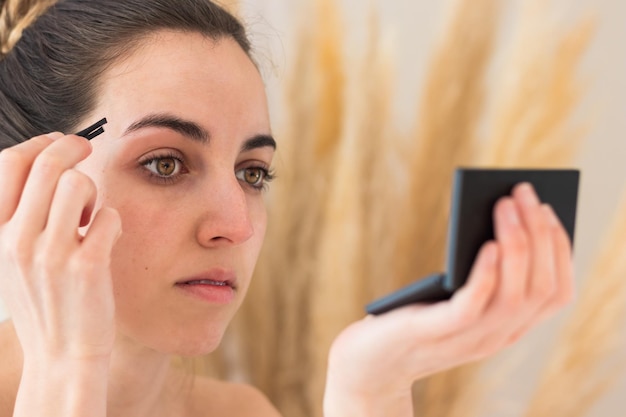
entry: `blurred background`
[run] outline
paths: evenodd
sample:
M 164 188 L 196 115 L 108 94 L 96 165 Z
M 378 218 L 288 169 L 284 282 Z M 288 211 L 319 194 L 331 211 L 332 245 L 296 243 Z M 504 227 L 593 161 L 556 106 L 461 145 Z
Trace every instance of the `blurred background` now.
M 270 194 L 270 231 L 256 281 L 227 350 L 232 354 L 238 345 L 244 370 L 231 363 L 218 372 L 256 382 L 290 416 L 321 415 L 315 404 L 320 397 L 326 348 L 343 325 L 359 317 L 364 301 L 442 267 L 450 174 L 455 165 L 522 166 L 577 166 L 582 172 L 575 250 L 579 296 L 576 304 L 536 330 L 518 346 L 484 364 L 460 370 L 416 385 L 415 395 L 419 416 L 621 416 L 626 382 L 623 370 L 626 353 L 624 343 L 626 268 L 623 260 L 626 249 L 625 206 L 620 206 L 626 192 L 626 116 L 626 54 L 618 40 L 626 37 L 626 4 L 615 0 L 509 0 L 381 1 L 337 0 L 245 0 L 226 2 L 245 19 L 256 42 L 258 59 L 268 86 L 273 122 L 281 147 L 277 165 L 280 178 Z M 270 304 L 279 312 L 269 321 L 259 319 Z M 277 340 L 264 350 L 255 341 Z M 215 360 L 223 365 L 228 353 Z M 267 285 L 279 296 L 267 294 Z
M 626 39 L 626 3 L 616 0 L 446 0 L 442 1 L 390 0 L 245 0 L 223 2 L 244 19 L 254 40 L 257 60 L 267 83 L 273 122 L 280 149 L 276 162 L 279 178 L 268 196 L 270 228 L 251 294 L 219 352 L 203 361 L 202 371 L 226 378 L 251 381 L 265 391 L 286 416 L 319 416 L 327 347 L 344 325 L 362 316 L 364 302 L 434 270 L 442 269 L 451 170 L 458 165 L 578 167 L 582 172 L 575 250 L 579 295 L 575 305 L 537 329 L 517 346 L 484 364 L 463 368 L 415 385 L 419 416 L 455 417 L 488 416 L 580 416 L 609 417 L 622 415 L 626 385 L 624 336 L 626 292 L 626 206 L 620 206 L 626 192 L 626 52 L 620 39 Z M 0 318 L 7 316 L 0 304 Z

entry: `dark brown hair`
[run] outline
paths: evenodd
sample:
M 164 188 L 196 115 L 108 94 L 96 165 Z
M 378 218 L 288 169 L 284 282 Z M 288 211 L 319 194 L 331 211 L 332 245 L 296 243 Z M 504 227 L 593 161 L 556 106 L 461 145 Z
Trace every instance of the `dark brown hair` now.
M 242 24 L 223 8 L 208 0 L 62 0 L 58 1 L 12 0 L 0 0 L 3 10 L 0 21 L 0 150 L 39 134 L 54 131 L 73 132 L 94 107 L 100 76 L 107 68 L 134 50 L 142 39 L 158 30 L 170 30 L 200 33 L 214 40 L 230 36 L 250 57 L 250 44 Z M 18 41 L 10 29 L 18 25 L 14 15 L 19 14 L 34 21 L 24 29 Z M 31 6 L 46 3 L 43 11 L 38 11 Z M 37 16 L 26 16 L 29 11 Z

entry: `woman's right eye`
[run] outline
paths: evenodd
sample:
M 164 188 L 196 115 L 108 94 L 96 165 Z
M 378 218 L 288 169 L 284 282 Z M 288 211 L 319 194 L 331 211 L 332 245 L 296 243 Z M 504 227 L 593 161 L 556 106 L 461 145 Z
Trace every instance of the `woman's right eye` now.
M 186 172 L 183 162 L 177 155 L 164 155 L 162 156 L 153 156 L 141 162 L 141 165 L 147 170 L 149 175 L 153 178 L 166 183 L 174 181 L 182 174 Z

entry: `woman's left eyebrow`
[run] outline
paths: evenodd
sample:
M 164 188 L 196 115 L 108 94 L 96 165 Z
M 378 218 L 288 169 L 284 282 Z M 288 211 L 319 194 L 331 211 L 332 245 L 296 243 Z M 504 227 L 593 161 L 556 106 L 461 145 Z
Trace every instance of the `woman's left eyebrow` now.
M 271 135 L 267 135 L 261 134 L 262 135 L 257 135 L 245 141 L 241 148 L 241 152 L 245 152 L 260 148 L 269 147 L 276 151 L 277 145 L 275 139 Z

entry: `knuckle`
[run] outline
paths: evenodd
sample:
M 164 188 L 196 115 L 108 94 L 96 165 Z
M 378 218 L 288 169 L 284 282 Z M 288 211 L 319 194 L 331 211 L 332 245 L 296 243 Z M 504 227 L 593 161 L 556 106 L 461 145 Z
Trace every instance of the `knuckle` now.
M 65 261 L 63 257 L 59 256 L 58 246 L 53 243 L 48 243 L 40 245 L 40 246 L 34 255 L 33 260 L 39 269 L 48 273 L 53 273 L 60 270 Z
M 25 157 L 23 153 L 14 148 L 8 148 L 0 151 L 0 166 L 6 165 L 10 166 L 19 165 L 23 165 L 27 162 Z
M 526 301 L 523 293 L 519 292 L 515 292 L 507 295 L 503 300 L 503 317 L 511 317 L 523 309 L 526 303 Z
M 557 290 L 557 286 L 555 281 L 552 277 L 551 279 L 545 279 L 541 280 L 535 291 L 537 298 L 543 300 L 548 299 L 554 296 Z
M 73 193 L 76 192 L 81 193 L 87 193 L 95 191 L 96 187 L 92 180 L 86 175 L 74 169 L 71 169 L 64 171 L 59 180 L 59 185 L 64 188 Z
M 526 257 L 528 253 L 530 248 L 530 244 L 528 238 L 523 232 L 519 231 L 520 232 L 512 233 L 511 238 L 504 242 L 503 243 L 504 250 L 513 256 Z
M 542 222 L 537 225 L 536 226 L 534 230 L 536 237 L 534 238 L 538 241 L 543 242 L 550 242 L 552 239 L 553 233 L 551 227 L 547 223 L 543 222 Z
M 109 263 L 110 263 L 109 256 L 105 251 L 80 251 L 70 260 L 70 266 L 71 270 L 80 275 L 85 276 L 91 276 L 108 267 Z
M 503 260 L 503 267 L 506 274 L 510 274 L 512 277 L 516 277 L 516 279 L 525 280 L 530 278 L 526 275 L 530 273 L 531 263 L 529 252 L 525 251 L 511 250 L 512 251 L 507 251 Z
M 53 174 L 62 170 L 63 168 L 63 162 L 59 156 L 48 153 L 41 153 L 36 159 L 34 163 L 33 169 L 39 172 L 44 175 Z
M 2 239 L 3 243 L 3 252 L 7 254 L 8 258 L 18 265 L 26 265 L 31 263 L 33 251 L 32 242 L 21 234 L 15 234 L 12 239 Z

